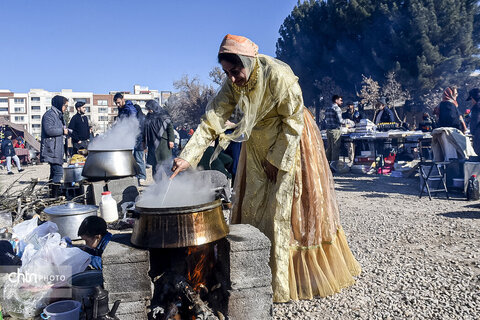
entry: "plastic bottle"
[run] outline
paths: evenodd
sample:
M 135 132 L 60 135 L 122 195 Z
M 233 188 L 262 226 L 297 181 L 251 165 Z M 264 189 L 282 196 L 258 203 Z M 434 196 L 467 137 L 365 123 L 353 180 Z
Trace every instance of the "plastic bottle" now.
M 100 216 L 108 223 L 118 220 L 119 216 L 118 217 L 117 205 L 116 201 L 112 198 L 110 190 L 105 192 L 102 192 L 102 198 L 100 204 Z
M 479 182 L 476 177 L 476 175 L 472 175 L 469 179 L 468 181 L 467 192 L 467 200 L 471 201 L 478 200 L 480 199 L 480 186 Z

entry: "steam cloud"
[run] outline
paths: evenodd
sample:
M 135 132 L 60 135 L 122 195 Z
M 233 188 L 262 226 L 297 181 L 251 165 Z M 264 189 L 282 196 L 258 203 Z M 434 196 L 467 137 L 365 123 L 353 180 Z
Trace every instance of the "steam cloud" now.
M 87 150 L 108 150 L 129 149 L 133 149 L 135 145 L 136 138 L 140 132 L 139 120 L 135 117 L 129 117 L 120 119 L 106 132 L 94 138 L 90 143 Z
M 169 180 L 167 176 L 163 175 L 161 179 L 157 183 L 152 185 L 141 194 L 136 206 L 148 208 L 177 207 L 201 205 L 215 200 L 214 183 L 206 176 L 188 172 L 186 172 L 179 175 L 172 180 Z

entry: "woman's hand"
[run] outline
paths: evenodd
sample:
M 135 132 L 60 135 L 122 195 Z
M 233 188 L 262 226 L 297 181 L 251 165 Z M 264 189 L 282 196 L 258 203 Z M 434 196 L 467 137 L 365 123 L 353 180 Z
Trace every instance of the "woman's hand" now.
M 188 169 L 190 166 L 189 162 L 186 161 L 186 160 L 179 158 L 175 158 L 173 164 L 172 169 L 170 169 L 174 172 L 170 178 L 171 179 L 172 179 L 179 173 Z
M 269 180 L 274 183 L 276 183 L 277 180 L 278 168 L 277 168 L 269 162 L 267 160 L 263 160 L 262 163 L 262 165 L 267 176 L 268 180 Z
M 173 149 L 174 145 L 174 142 L 170 142 L 168 143 L 169 149 Z

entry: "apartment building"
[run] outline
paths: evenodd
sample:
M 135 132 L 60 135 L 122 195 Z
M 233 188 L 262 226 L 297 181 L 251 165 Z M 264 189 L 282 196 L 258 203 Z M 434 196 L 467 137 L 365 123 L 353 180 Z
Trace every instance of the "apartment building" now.
M 41 89 L 32 89 L 27 93 L 15 93 L 8 90 L 0 90 L 0 117 L 5 117 L 13 123 L 23 125 L 24 128 L 36 138 L 40 138 L 41 132 L 41 120 L 42 116 L 51 106 L 51 99 L 56 95 L 61 95 L 69 99 L 68 108 L 70 119 L 76 112 L 74 105 L 80 101 L 85 102 L 86 113 L 95 132 L 100 133 L 105 132 L 114 121 L 117 115 L 117 108 L 113 101 L 113 96 L 118 91 L 112 91 L 107 94 L 96 94 L 92 92 L 77 92 L 70 89 L 63 89 L 59 92 L 52 92 Z M 155 100 L 163 105 L 169 97 L 171 93 L 167 91 L 150 90 L 145 86 L 135 85 L 133 93 L 129 92 L 123 92 L 125 98 L 140 105 L 145 113 L 145 105 L 148 100 Z

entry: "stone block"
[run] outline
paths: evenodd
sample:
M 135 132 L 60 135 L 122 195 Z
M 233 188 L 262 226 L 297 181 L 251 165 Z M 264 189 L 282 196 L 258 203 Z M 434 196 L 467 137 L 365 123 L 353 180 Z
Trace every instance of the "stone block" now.
M 260 288 L 253 288 L 237 290 L 229 290 L 228 307 L 228 318 L 232 320 L 247 320 L 254 319 L 259 320 L 268 319 L 272 319 L 272 314 L 273 306 L 272 297 L 273 295 L 271 287 L 262 287 Z
M 149 304 L 148 300 L 139 300 L 141 301 L 129 302 L 121 302 L 117 310 L 116 315 L 119 319 L 123 320 L 138 319 L 140 320 L 147 319 L 147 307 Z M 109 305 L 110 309 L 112 308 L 114 300 L 109 299 L 111 303 Z
M 149 251 L 147 250 L 138 248 L 133 246 L 130 241 L 131 233 L 126 233 L 122 234 L 114 234 L 111 240 L 107 246 L 102 256 L 102 261 L 103 265 L 113 264 L 117 264 L 135 262 L 145 262 L 149 265 Z
M 151 281 L 148 272 L 150 268 L 149 254 L 148 250 L 134 248 L 130 243 L 130 238 L 131 234 L 118 234 L 113 236 L 102 256 L 102 262 L 104 282 L 105 289 L 109 291 L 111 301 L 120 300 L 124 302 L 132 302 L 151 298 Z
M 247 251 L 267 249 L 270 250 L 271 243 L 269 239 L 261 232 L 256 228 L 250 225 L 246 224 L 237 224 L 229 226 L 230 232 L 227 239 L 230 244 L 230 252 Z
M 230 253 L 230 280 L 232 289 L 238 289 L 259 287 L 271 285 L 272 278 L 271 271 L 269 264 L 269 260 L 270 250 L 263 249 L 261 250 L 256 250 L 239 252 L 239 251 Z
M 137 186 L 138 186 L 138 182 L 136 177 L 126 177 L 121 179 L 111 180 L 107 182 L 104 181 L 90 182 L 87 187 L 87 203 L 95 205 L 99 205 L 101 198 L 101 193 L 105 191 L 109 191 L 112 193 L 112 197 L 116 200 L 119 210 L 121 210 L 120 206 L 125 202 L 129 202 L 134 201 L 139 194 Z

